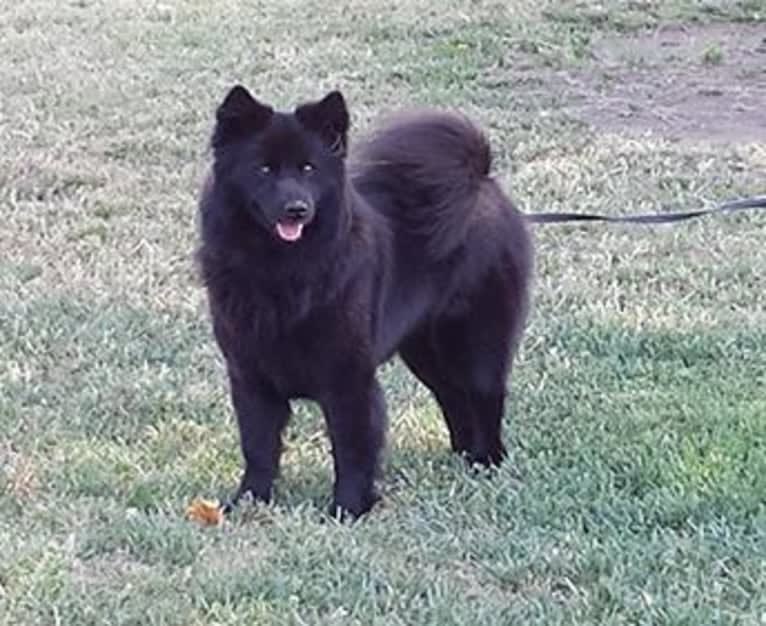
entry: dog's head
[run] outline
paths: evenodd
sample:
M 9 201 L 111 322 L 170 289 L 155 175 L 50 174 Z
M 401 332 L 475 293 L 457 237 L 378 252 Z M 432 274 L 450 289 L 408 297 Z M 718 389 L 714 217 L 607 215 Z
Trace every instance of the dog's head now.
M 244 213 L 252 224 L 269 232 L 271 236 L 286 244 L 293 244 L 321 231 L 334 231 L 339 227 L 345 186 L 345 164 L 349 116 L 343 96 L 335 90 L 320 100 L 300 105 L 291 113 L 279 112 L 255 99 L 244 87 L 237 85 L 231 89 L 217 109 L 215 129 L 213 135 L 214 165 L 216 185 L 222 185 L 231 209 Z

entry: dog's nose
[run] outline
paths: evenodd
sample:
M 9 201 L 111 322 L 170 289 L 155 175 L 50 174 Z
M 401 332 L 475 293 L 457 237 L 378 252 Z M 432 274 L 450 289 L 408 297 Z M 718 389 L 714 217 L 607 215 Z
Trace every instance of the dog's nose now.
M 310 206 L 306 201 L 300 200 L 294 200 L 287 203 L 284 208 L 286 216 L 292 219 L 297 220 L 305 218 L 308 214 L 310 210 Z

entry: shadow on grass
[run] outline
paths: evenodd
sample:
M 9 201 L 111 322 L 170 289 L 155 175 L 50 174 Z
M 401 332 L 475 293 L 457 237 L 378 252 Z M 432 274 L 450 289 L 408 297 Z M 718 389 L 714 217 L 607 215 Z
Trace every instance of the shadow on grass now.
M 758 509 L 766 492 L 766 427 L 762 419 L 766 404 L 762 391 L 766 373 L 766 331 L 753 329 L 702 329 L 679 331 L 636 331 L 616 326 L 573 323 L 546 327 L 516 368 L 505 423 L 506 440 L 512 453 L 511 470 L 501 471 L 485 492 L 490 499 L 502 484 L 526 492 L 556 520 L 565 511 L 606 519 L 625 508 L 642 528 L 648 516 L 664 525 L 684 524 L 690 513 L 749 515 Z M 235 425 L 225 393 L 226 382 L 205 320 L 111 304 L 96 310 L 81 301 L 37 299 L 0 315 L 0 345 L 11 360 L 36 373 L 30 385 L 11 380 L 0 408 L 0 422 L 22 448 L 58 449 L 61 459 L 46 463 L 69 493 L 87 495 L 122 493 L 131 506 L 151 508 L 153 499 L 179 498 L 185 482 L 196 489 L 233 490 L 238 473 Z M 397 360 L 382 369 L 391 418 L 391 434 L 384 478 L 384 494 L 391 503 L 414 503 L 420 498 L 443 497 L 446 504 L 468 499 L 483 484 L 448 448 L 446 430 L 434 401 Z M 289 433 L 278 493 L 279 503 L 290 508 L 307 502 L 323 510 L 329 501 L 332 481 L 331 457 L 322 419 L 315 407 L 299 404 Z

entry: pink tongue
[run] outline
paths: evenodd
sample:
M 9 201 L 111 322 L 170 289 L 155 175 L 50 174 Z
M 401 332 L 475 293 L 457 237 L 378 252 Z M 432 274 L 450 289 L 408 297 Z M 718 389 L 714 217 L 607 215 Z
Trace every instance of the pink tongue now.
M 277 222 L 276 227 L 277 232 L 281 239 L 285 241 L 292 242 L 297 241 L 302 235 L 303 224 L 298 222 Z

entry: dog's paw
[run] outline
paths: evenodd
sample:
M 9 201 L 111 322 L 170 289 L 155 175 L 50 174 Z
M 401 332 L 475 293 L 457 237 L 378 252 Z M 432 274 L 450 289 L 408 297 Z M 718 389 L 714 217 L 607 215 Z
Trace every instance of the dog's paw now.
M 341 522 L 352 522 L 361 518 L 371 511 L 371 510 L 381 498 L 377 490 L 373 489 L 366 493 L 356 494 L 352 495 L 346 494 L 337 494 L 328 510 L 328 514 L 334 519 Z

